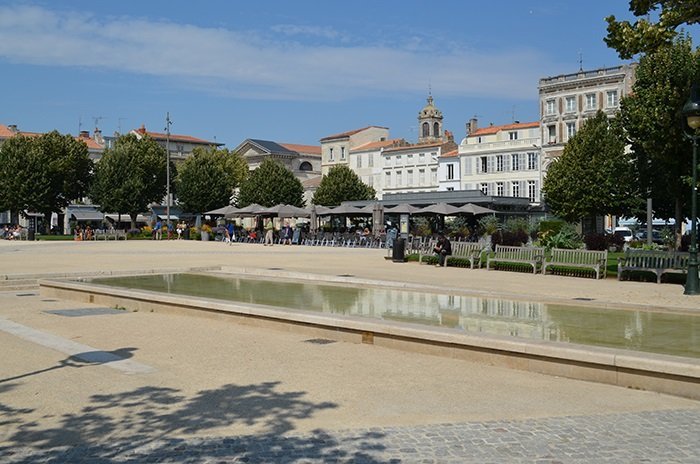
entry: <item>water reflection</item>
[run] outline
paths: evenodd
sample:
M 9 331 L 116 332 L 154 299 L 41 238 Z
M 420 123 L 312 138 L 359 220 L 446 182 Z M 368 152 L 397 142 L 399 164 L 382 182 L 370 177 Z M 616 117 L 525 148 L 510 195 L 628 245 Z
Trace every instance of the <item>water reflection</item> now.
M 191 274 L 169 274 L 91 279 L 94 283 L 123 287 L 303 310 L 374 318 L 448 328 L 469 332 L 620 348 L 700 358 L 700 316 L 587 307 L 580 307 L 495 299 L 461 295 L 426 293 L 387 288 L 355 287 L 269 280 L 249 279 L 213 275 Z

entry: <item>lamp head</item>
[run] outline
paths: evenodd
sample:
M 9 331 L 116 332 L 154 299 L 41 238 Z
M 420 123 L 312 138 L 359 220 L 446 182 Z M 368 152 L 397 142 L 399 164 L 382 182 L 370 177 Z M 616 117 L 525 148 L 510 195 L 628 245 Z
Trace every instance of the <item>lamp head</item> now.
M 700 88 L 696 83 L 691 89 L 691 93 L 689 98 L 682 110 L 682 114 L 688 127 L 694 132 L 700 128 Z

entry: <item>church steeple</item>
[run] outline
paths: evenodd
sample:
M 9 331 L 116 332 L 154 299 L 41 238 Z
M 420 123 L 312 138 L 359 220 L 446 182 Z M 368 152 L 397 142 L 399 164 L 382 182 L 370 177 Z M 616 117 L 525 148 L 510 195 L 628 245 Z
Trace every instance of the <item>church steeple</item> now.
M 443 116 L 440 110 L 435 107 L 431 92 L 430 91 L 427 100 L 427 105 L 420 111 L 418 116 L 419 128 L 419 135 L 418 143 L 429 143 L 443 141 Z

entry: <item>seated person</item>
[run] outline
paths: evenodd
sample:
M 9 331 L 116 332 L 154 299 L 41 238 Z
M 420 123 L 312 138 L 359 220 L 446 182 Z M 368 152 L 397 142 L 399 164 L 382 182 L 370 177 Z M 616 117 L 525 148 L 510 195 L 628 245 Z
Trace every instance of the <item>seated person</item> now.
M 435 246 L 434 251 L 438 258 L 438 262 L 437 266 L 445 266 L 446 255 L 447 256 L 452 254 L 450 241 L 441 233 L 438 237 L 437 245 Z

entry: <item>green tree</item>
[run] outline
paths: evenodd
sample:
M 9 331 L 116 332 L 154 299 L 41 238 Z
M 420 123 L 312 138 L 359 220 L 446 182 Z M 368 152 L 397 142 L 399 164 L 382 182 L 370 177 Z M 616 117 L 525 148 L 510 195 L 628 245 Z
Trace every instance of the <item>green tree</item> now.
M 340 205 L 342 201 L 370 200 L 375 198 L 376 192 L 373 188 L 363 183 L 356 173 L 347 166 L 341 164 L 330 169 L 327 175 L 323 177 L 320 184 L 313 197 L 313 203 L 318 205 L 331 206 L 335 206 Z
M 248 171 L 247 162 L 241 156 L 226 149 L 218 149 L 214 147 L 206 149 L 197 147 L 193 151 L 192 155 L 184 161 L 179 170 L 177 185 L 178 199 L 184 209 L 191 212 L 200 213 L 228 204 L 234 191 L 247 176 Z
M 55 131 L 36 137 L 30 138 L 19 135 L 11 138 L 5 142 L 0 150 L 0 203 L 16 215 L 25 209 L 43 213 L 48 218 L 52 212 L 58 212 L 70 203 L 86 194 L 90 183 L 93 164 L 89 157 L 86 144 L 69 135 L 62 135 Z
M 130 215 L 131 220 L 131 227 L 135 229 L 137 215 L 147 210 L 149 204 L 161 201 L 166 193 L 166 150 L 148 136 L 138 139 L 133 133 L 119 137 L 115 142 L 114 148 L 106 149 L 101 159 L 96 165 L 93 184 L 89 196 L 100 205 L 100 209 L 105 212 L 113 212 Z
M 652 198 L 655 214 L 659 217 L 677 219 L 677 224 L 689 213 L 686 203 L 689 197 L 689 182 L 682 182 L 691 174 L 692 146 L 683 136 L 681 110 L 688 97 L 691 84 L 700 78 L 700 55 L 697 50 L 693 50 L 690 39 L 681 36 L 671 46 L 662 48 L 641 58 L 636 71 L 636 79 L 630 95 L 621 100 L 620 120 L 626 132 L 633 154 L 633 159 L 643 196 Z
M 631 0 L 629 3 L 631 12 L 638 18 L 633 24 L 628 21 L 617 21 L 615 16 L 606 17 L 608 34 L 604 40 L 609 47 L 615 49 L 622 59 L 629 59 L 640 53 L 649 53 L 672 44 L 678 33 L 679 27 L 685 24 L 690 25 L 700 23 L 700 3 L 696 0 Z
M 283 203 L 299 207 L 304 207 L 303 192 L 303 187 L 301 183 L 293 174 L 281 164 L 269 159 L 265 159 L 258 168 L 250 173 L 248 179 L 241 184 L 239 195 L 239 206 L 246 206 L 255 203 L 268 207 Z
M 630 215 L 641 205 L 634 171 L 629 155 L 625 150 L 625 142 L 623 130 L 616 119 L 610 119 L 600 110 L 594 117 L 586 121 L 580 130 L 567 144 L 561 157 L 554 161 L 548 169 L 543 188 L 547 204 L 555 215 L 572 222 L 577 222 L 586 217 L 609 214 L 622 215 Z

